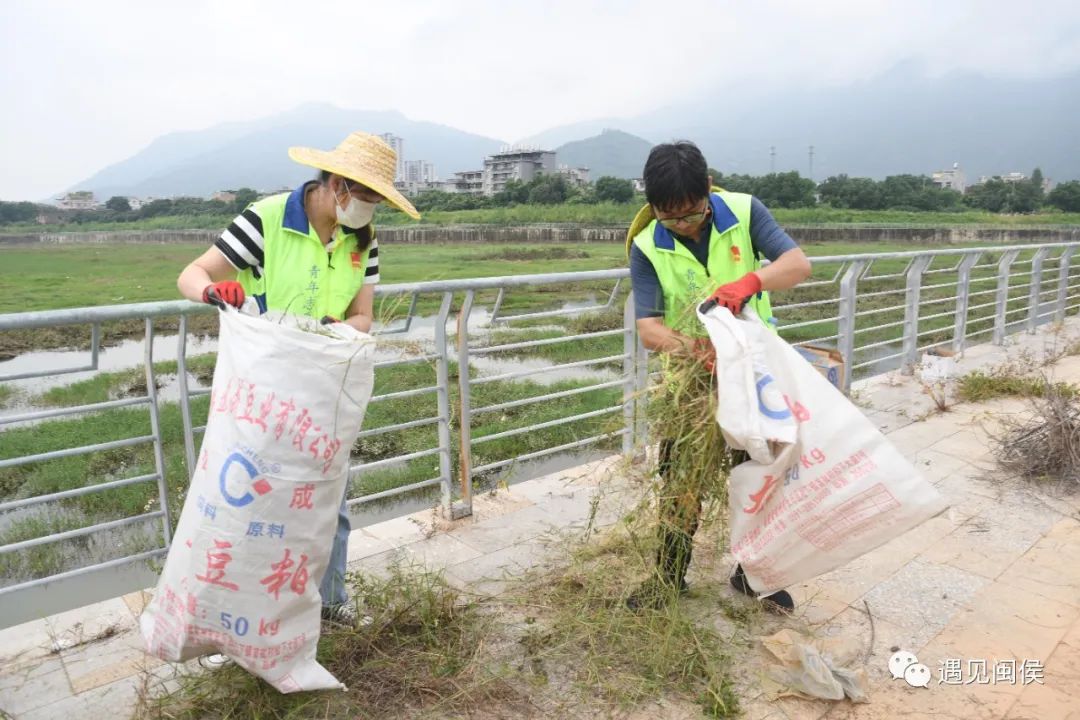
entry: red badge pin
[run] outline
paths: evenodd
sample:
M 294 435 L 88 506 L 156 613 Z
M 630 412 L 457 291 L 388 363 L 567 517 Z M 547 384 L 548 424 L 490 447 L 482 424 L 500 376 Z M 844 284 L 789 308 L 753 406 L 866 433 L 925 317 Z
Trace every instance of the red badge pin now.
M 736 262 L 741 262 L 741 254 L 740 250 L 738 246 L 732 245 L 730 249 L 731 251 L 732 259 Z
M 353 269 L 360 269 L 361 265 L 361 257 L 360 253 L 356 252 L 351 252 L 351 261 Z

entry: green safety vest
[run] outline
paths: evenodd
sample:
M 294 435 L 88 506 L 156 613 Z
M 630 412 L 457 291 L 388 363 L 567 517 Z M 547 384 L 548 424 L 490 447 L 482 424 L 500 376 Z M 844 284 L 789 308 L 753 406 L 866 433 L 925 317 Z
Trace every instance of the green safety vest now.
M 690 251 L 653 217 L 650 206 L 642 208 L 631 227 L 628 240 L 638 247 L 650 261 L 657 274 L 664 298 L 664 324 L 690 337 L 707 336 L 703 326 L 698 320 L 694 308 L 721 285 L 737 280 L 761 266 L 753 250 L 749 227 L 752 195 L 714 189 L 709 199 L 712 210 L 707 267 L 703 266 Z M 762 292 L 751 298 L 749 304 L 768 327 L 773 328 L 772 313 L 768 293 Z
M 328 251 L 310 223 L 304 208 L 305 184 L 290 193 L 284 193 L 259 200 L 249 206 L 262 221 L 264 262 L 259 276 L 252 267 L 239 272 L 238 279 L 247 295 L 255 297 L 262 311 L 277 310 L 318 318 L 328 315 L 344 320 L 348 308 L 363 285 L 371 242 L 363 251 L 359 249 L 363 238 L 369 234 L 374 243 L 374 229 L 373 225 L 357 230 L 337 228 L 332 251 Z

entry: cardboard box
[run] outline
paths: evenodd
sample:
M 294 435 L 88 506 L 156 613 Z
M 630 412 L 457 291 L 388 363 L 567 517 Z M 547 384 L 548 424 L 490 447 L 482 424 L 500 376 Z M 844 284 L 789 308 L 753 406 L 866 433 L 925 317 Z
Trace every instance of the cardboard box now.
M 805 359 L 837 389 L 844 391 L 845 367 L 842 355 L 836 349 L 810 345 L 793 345 L 794 349 Z

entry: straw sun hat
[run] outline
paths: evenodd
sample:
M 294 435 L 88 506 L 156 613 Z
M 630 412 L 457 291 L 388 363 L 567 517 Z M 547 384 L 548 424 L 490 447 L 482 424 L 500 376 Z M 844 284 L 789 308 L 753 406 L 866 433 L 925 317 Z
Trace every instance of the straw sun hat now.
M 406 198 L 394 188 L 397 155 L 386 143 L 376 136 L 357 131 L 352 133 L 333 150 L 327 151 L 304 147 L 291 147 L 288 151 L 289 157 L 295 162 L 339 175 L 359 183 L 383 196 L 388 203 L 415 219 L 420 219 L 420 214 Z

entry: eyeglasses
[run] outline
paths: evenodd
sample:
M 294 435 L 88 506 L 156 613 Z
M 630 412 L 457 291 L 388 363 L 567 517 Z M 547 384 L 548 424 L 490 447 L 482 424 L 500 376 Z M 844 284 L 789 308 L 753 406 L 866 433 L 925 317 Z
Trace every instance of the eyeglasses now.
M 657 218 L 661 225 L 670 230 L 674 229 L 680 225 L 695 225 L 700 223 L 707 217 L 709 210 L 707 204 L 704 209 L 700 211 L 677 217 L 663 218 Z

